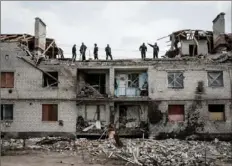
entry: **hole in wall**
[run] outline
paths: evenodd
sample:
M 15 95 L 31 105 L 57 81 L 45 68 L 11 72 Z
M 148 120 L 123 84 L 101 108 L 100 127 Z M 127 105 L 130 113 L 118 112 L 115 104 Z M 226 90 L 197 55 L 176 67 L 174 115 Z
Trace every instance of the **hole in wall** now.
M 11 89 L 7 92 L 12 93 L 12 90 Z

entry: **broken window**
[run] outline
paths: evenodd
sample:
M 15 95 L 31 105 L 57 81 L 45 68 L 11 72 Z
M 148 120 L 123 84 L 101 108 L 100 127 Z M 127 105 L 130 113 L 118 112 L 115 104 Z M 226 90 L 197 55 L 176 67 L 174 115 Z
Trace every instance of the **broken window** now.
M 54 78 L 50 77 L 50 76 L 44 73 L 43 74 L 43 87 L 58 87 L 58 81 L 57 83 L 58 77 L 58 72 L 46 72 L 48 73 L 54 77 Z M 56 80 L 54 79 L 55 78 L 56 78 Z
M 139 74 L 135 73 L 131 74 L 128 74 L 128 87 L 133 88 L 138 88 L 139 86 Z
M 185 87 L 183 85 L 183 81 L 184 77 L 182 72 L 169 72 L 168 75 L 168 87 L 171 88 L 181 88 Z
M 42 107 L 42 121 L 57 121 L 58 119 L 58 105 L 56 104 L 43 104 Z
M 14 88 L 14 72 L 1 72 L 1 88 Z
M 95 120 L 105 121 L 106 119 L 105 109 L 105 105 L 86 105 L 86 119 L 89 121 L 97 121 Z
M 223 72 L 221 71 L 211 71 L 213 72 L 208 72 L 208 86 L 211 87 L 222 87 L 224 86 L 223 81 Z
M 106 81 L 105 74 L 87 74 L 86 77 L 86 82 L 101 93 L 101 94 L 105 94 L 106 85 Z
M 1 120 L 13 120 L 13 104 L 2 104 L 1 107 Z
M 168 108 L 168 117 L 169 121 L 184 121 L 184 105 L 169 105 Z
M 225 121 L 225 109 L 224 105 L 218 104 L 210 104 L 212 105 L 208 105 L 209 116 L 209 120 L 216 121 Z
M 192 56 L 198 55 L 198 52 L 197 45 L 189 45 L 189 55 Z
M 125 106 L 120 106 L 119 109 L 119 127 L 121 128 L 125 128 L 126 127 L 127 117 L 127 107 Z

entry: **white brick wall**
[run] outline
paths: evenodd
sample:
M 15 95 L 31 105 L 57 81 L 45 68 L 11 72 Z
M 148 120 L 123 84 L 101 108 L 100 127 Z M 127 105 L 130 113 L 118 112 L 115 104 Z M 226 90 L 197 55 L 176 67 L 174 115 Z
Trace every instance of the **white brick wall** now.
M 75 132 L 76 130 L 76 120 L 77 114 L 76 103 L 74 102 L 60 102 L 38 101 L 16 101 L 14 102 L 3 102 L 6 103 L 12 103 L 14 104 L 13 117 L 14 119 L 10 127 L 4 127 L 4 125 L 2 125 L 2 131 L 13 132 Z M 46 122 L 42 121 L 42 104 L 52 104 L 50 103 L 58 104 L 58 120 L 62 120 L 64 125 L 60 127 L 58 121 L 56 122 Z
M 190 99 L 194 99 L 195 92 L 196 88 L 198 85 L 198 81 L 202 81 L 204 82 L 205 94 L 203 95 L 203 99 L 228 99 L 231 97 L 229 73 L 227 69 L 221 69 L 223 72 L 223 77 L 224 87 L 213 88 L 208 86 L 208 82 L 207 71 L 206 67 L 199 66 L 199 68 L 189 68 L 185 71 L 186 67 L 181 69 L 182 68 L 175 67 L 174 65 L 170 65 L 165 67 L 167 68 L 163 70 L 153 69 L 149 69 L 148 75 L 149 79 L 149 87 L 150 93 L 149 97 L 153 98 L 151 99 L 165 100 Z M 171 71 L 182 71 L 184 76 L 184 88 L 182 89 L 176 89 L 168 88 L 168 80 L 167 73 Z M 214 70 L 210 66 L 209 70 Z M 218 70 L 217 68 L 214 69 Z
M 75 101 L 65 101 L 61 99 L 75 99 L 76 95 L 76 70 L 79 66 L 58 65 L 40 65 L 45 69 L 49 70 L 54 69 L 59 72 L 59 79 L 60 83 L 58 89 L 42 88 L 42 73 L 16 57 L 17 55 L 23 55 L 23 53 L 17 49 L 15 45 L 4 44 L 3 50 L 1 53 L 2 56 L 1 67 L 3 71 L 15 71 L 15 87 L 11 95 L 6 88 L 1 89 L 1 97 L 7 99 L 3 102 L 14 102 L 14 121 L 10 127 L 4 128 L 3 131 L 20 132 L 37 131 L 46 132 L 75 132 L 77 114 L 80 115 L 84 115 L 84 106 L 81 108 L 77 107 Z M 230 74 L 229 76 L 228 64 L 206 64 L 188 61 L 162 61 L 158 62 L 154 61 L 150 62 L 138 62 L 141 64 L 136 66 L 136 62 L 132 62 L 133 65 L 122 61 L 116 65 L 110 64 L 115 62 L 105 62 L 99 65 L 100 62 L 89 62 L 86 66 L 101 68 L 105 66 L 109 67 L 111 66 L 109 74 L 109 89 L 112 95 L 114 92 L 114 83 L 115 69 L 125 69 L 129 71 L 130 69 L 148 69 L 149 97 L 154 100 L 168 100 L 174 104 L 177 101 L 170 101 L 173 100 L 194 99 L 195 91 L 198 81 L 204 81 L 205 94 L 203 95 L 203 99 L 230 99 L 231 95 Z M 64 121 L 64 126 L 59 126 L 57 122 L 42 122 L 42 103 L 46 103 L 51 101 L 58 103 L 58 119 Z M 172 89 L 168 88 L 167 71 L 176 71 L 174 70 L 184 71 L 184 89 Z M 224 87 L 218 88 L 214 88 L 208 87 L 207 70 L 223 70 Z M 227 119 L 231 119 L 231 103 L 227 100 L 223 101 L 226 105 L 226 113 Z M 160 107 L 162 112 L 167 112 L 167 103 L 163 101 Z M 104 103 L 106 106 L 106 117 L 109 117 L 109 104 Z M 11 55 L 8 61 L 4 59 L 5 54 Z M 228 120 L 224 125 L 225 130 L 231 121 Z M 202 112 L 208 112 L 207 107 L 203 107 Z M 21 100 L 23 99 L 42 99 L 40 100 Z M 185 104 L 187 104 L 187 105 L 191 104 L 191 100 Z M 86 64 L 79 63 L 80 67 Z M 220 128 L 223 129 L 223 123 Z M 45 100 L 49 98 L 50 100 Z

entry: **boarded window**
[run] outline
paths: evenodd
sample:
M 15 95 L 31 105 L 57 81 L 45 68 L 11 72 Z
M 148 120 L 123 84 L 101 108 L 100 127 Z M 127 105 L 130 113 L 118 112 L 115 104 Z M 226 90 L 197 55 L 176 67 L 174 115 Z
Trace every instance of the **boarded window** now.
M 135 73 L 131 74 L 128 74 L 128 87 L 133 88 L 138 88 L 139 86 L 139 74 Z
M 182 72 L 169 72 L 168 75 L 168 87 L 171 88 L 183 88 L 183 81 L 184 77 Z
M 224 109 L 225 111 L 224 105 L 214 104 L 210 105 L 208 105 L 209 115 L 209 119 L 213 121 L 225 121 L 225 113 Z
M 184 105 L 169 105 L 168 108 L 168 115 L 169 121 L 184 121 Z
M 221 71 L 211 71 L 213 72 L 208 72 L 208 86 L 211 87 L 221 87 L 225 86 L 223 84 L 223 72 Z
M 13 120 L 13 104 L 2 104 L 1 107 L 1 120 Z
M 42 107 L 42 121 L 57 121 L 58 119 L 58 108 L 57 104 L 43 104 Z
M 1 88 L 14 88 L 14 72 L 1 72 Z
M 58 77 L 58 72 L 46 72 L 48 73 L 54 77 L 54 78 L 51 77 L 44 73 L 43 74 L 43 87 L 58 87 L 58 81 L 57 83 Z M 56 79 L 57 80 L 54 79 L 55 77 Z

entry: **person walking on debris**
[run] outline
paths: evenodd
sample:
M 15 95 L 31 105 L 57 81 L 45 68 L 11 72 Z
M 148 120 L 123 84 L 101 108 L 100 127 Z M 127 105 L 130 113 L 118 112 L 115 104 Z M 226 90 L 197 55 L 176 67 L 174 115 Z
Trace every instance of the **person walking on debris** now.
M 84 44 L 83 42 L 80 48 L 80 53 L 82 56 L 82 61 L 86 60 L 85 53 L 87 48 Z
M 139 50 L 141 51 L 141 55 L 142 59 L 145 59 L 146 58 L 146 54 L 147 48 L 144 42 L 140 47 Z
M 94 45 L 94 59 L 96 60 L 97 59 L 98 61 L 98 47 L 96 43 Z
M 111 59 L 112 60 L 113 60 L 111 52 L 111 49 L 108 43 L 106 49 L 105 47 L 106 56 L 106 60 L 108 60 L 108 55 Z
M 154 45 L 148 43 L 148 45 L 152 47 L 153 49 L 153 59 L 158 58 L 159 48 L 156 42 Z
M 75 61 L 76 59 L 76 44 L 74 44 L 72 48 L 72 61 Z

